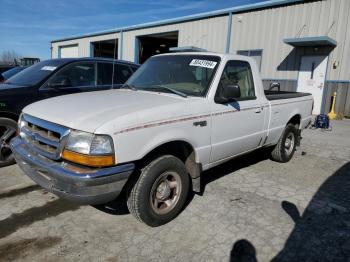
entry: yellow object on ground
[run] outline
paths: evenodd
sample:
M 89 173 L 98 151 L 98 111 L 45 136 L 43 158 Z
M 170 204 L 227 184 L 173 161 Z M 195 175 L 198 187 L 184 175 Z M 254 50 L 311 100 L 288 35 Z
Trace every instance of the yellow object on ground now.
M 335 106 L 336 98 L 336 92 L 334 92 L 333 97 L 331 110 L 328 114 L 329 119 L 331 119 L 332 120 L 337 118 L 337 115 L 334 110 Z

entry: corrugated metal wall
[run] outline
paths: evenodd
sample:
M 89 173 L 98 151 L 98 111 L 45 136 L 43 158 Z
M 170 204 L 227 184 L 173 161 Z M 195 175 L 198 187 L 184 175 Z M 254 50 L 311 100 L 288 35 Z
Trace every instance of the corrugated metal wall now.
M 337 41 L 338 45 L 330 54 L 328 66 L 327 79 L 332 80 L 350 80 L 350 61 L 346 58 L 350 57 L 350 28 L 349 24 L 350 14 L 350 0 L 321 0 L 319 1 L 307 1 L 286 6 L 270 8 L 238 14 L 234 14 L 232 21 L 232 28 L 230 52 L 234 53 L 238 50 L 253 49 L 263 49 L 262 68 L 262 78 L 290 79 L 297 79 L 300 60 L 300 51 L 282 42 L 286 38 L 327 35 Z M 332 65 L 334 61 L 339 61 L 339 67 L 334 69 Z
M 135 57 L 135 38 L 138 36 L 149 35 L 151 34 L 178 31 L 179 33 L 178 46 L 187 46 L 191 45 L 206 49 L 210 51 L 221 52 L 225 52 L 228 23 L 228 16 L 220 16 L 222 17 L 217 17 L 194 21 L 147 28 L 128 31 L 123 32 L 123 53 L 122 58 L 125 60 L 134 61 Z M 107 40 L 120 37 L 120 33 L 117 34 L 103 35 L 53 43 L 52 45 L 53 49 L 52 57 L 58 57 L 58 47 L 61 46 L 75 44 L 79 44 L 79 56 L 90 56 L 90 43 L 100 40 Z M 122 45 L 119 42 L 119 47 Z
M 78 44 L 79 53 L 79 57 L 86 57 L 90 56 L 90 43 L 105 40 L 109 40 L 117 38 L 117 39 L 121 38 L 119 33 L 113 33 L 115 34 L 110 34 L 91 37 L 81 38 L 67 41 L 59 42 L 52 43 L 52 58 L 58 58 L 59 48 L 61 46 L 73 45 Z
M 313 0 L 293 4 L 233 14 L 232 19 L 232 26 L 230 38 L 230 53 L 235 53 L 239 50 L 248 50 L 261 49 L 263 53 L 261 71 L 265 88 L 271 80 L 280 80 L 283 90 L 296 90 L 301 55 L 320 54 L 329 55 L 325 91 L 326 95 L 324 109 L 327 113 L 333 91 L 337 90 L 339 94 L 339 101 L 343 98 L 345 102 L 337 102 L 337 108 L 346 115 L 350 115 L 350 83 L 350 0 Z M 52 43 L 52 58 L 58 57 L 59 46 L 79 44 L 79 56 L 90 56 L 90 43 L 101 40 L 119 39 L 119 50 L 123 46 L 122 58 L 131 61 L 135 61 L 135 41 L 138 36 L 160 33 L 178 31 L 178 46 L 195 46 L 216 52 L 225 52 L 228 27 L 228 15 L 221 16 L 140 29 L 135 29 L 123 32 L 123 44 L 121 42 L 119 33 L 83 38 L 72 40 Z M 337 41 L 336 48 L 320 47 L 316 50 L 312 48 L 294 48 L 282 42 L 284 38 L 315 36 L 323 36 L 327 35 Z M 334 67 L 334 63 L 339 65 Z
M 123 59 L 134 61 L 135 55 L 135 37 L 145 35 L 168 32 L 177 31 L 179 32 L 178 46 L 187 46 L 191 45 L 206 49 L 210 51 L 223 52 L 225 51 L 227 31 L 227 16 L 222 17 L 218 17 L 188 22 L 155 27 L 123 32 Z
M 330 52 L 327 75 L 327 80 L 350 80 L 350 61 L 346 58 L 350 57 L 350 0 L 315 0 L 278 7 L 269 8 L 242 13 L 232 15 L 232 26 L 230 52 L 235 54 L 238 50 L 263 49 L 262 68 L 262 78 L 289 79 L 297 79 L 300 60 L 301 49 L 297 49 L 283 43 L 283 38 L 310 36 L 328 35 L 337 41 L 338 45 Z M 123 32 L 123 59 L 134 61 L 135 57 L 135 37 L 144 35 L 175 31 L 179 31 L 179 46 L 194 45 L 212 51 L 225 52 L 228 24 L 228 15 L 217 17 L 209 18 L 193 21 L 133 30 Z M 79 44 L 79 56 L 90 56 L 90 42 L 119 38 L 121 34 L 117 33 L 53 43 L 53 57 L 58 57 L 58 46 L 64 45 Z M 333 69 L 333 62 L 339 62 L 339 66 Z
M 325 99 L 324 112 L 326 113 L 330 112 L 331 106 L 332 97 L 335 91 L 337 95 L 335 107 L 335 111 L 339 116 L 341 118 L 344 116 L 350 117 L 350 83 L 342 82 L 336 83 L 338 82 L 326 82 L 325 88 Z

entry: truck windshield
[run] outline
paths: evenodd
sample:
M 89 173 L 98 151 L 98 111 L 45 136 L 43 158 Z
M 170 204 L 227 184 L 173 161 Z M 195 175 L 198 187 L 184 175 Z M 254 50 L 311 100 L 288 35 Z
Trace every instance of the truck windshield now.
M 124 87 L 130 87 L 137 90 L 143 90 L 159 92 L 175 93 L 184 96 L 205 96 L 221 59 L 217 56 L 197 55 L 166 55 L 164 56 L 158 56 L 148 59 L 131 77 L 126 83 Z
M 20 85 L 27 86 L 35 85 L 54 72 L 56 69 L 58 67 L 65 63 L 63 60 L 46 60 L 48 61 L 43 61 L 33 65 L 16 74 L 5 81 L 6 84 Z

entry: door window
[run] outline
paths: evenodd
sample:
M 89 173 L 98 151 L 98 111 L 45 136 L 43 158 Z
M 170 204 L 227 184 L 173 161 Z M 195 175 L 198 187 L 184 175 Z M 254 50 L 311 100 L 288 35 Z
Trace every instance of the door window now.
M 62 83 L 61 87 L 82 87 L 95 86 L 96 82 L 96 70 L 95 63 L 84 62 L 82 63 L 76 63 L 69 65 L 65 68 L 64 68 L 56 74 L 50 82 L 55 84 Z
M 240 88 L 241 96 L 236 98 L 239 100 L 245 100 L 256 99 L 255 95 L 254 84 L 252 73 L 250 66 L 248 62 L 244 61 L 233 60 L 228 62 L 227 63 L 224 70 L 219 83 L 218 93 L 220 88 L 224 89 L 231 85 L 236 85 Z

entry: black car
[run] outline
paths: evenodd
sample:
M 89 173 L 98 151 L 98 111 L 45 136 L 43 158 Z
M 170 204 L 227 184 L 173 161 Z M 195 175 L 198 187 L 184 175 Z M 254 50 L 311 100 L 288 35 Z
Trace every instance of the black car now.
M 114 88 L 118 88 L 138 69 L 139 65 L 130 62 L 100 58 L 69 58 L 43 61 L 33 65 L 16 74 L 0 85 L 0 167 L 15 163 L 8 144 L 11 139 L 16 135 L 17 125 L 17 121 L 22 110 L 26 106 L 37 101 L 56 96 L 81 92 L 104 90 Z
M 0 74 L 0 83 L 5 81 L 9 79 L 11 77 L 27 68 L 27 66 L 17 66 L 15 67 L 10 69 Z

